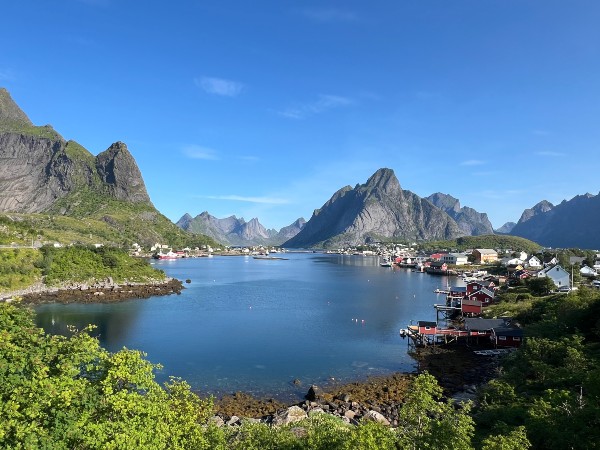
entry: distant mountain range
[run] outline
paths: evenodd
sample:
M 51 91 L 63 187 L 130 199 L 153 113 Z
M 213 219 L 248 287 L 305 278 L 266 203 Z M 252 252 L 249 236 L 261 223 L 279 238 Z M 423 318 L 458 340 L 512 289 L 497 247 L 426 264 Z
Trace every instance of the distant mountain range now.
M 495 230 L 494 229 L 495 233 L 502 234 L 510 234 L 516 224 L 515 222 L 507 222 L 504 224 L 499 228 Z
M 563 248 L 569 248 L 600 249 L 600 195 L 587 194 L 576 196 L 570 200 L 566 200 L 555 206 L 545 200 L 524 211 L 519 221 L 511 231 L 512 235 L 523 237 L 534 241 L 545 246 Z
M 117 142 L 96 157 L 75 141 L 67 141 L 50 126 L 35 126 L 13 100 L 6 89 L 0 88 L 0 213 L 11 213 L 9 220 L 28 223 L 33 230 L 49 231 L 46 236 L 56 240 L 63 238 L 85 242 L 101 241 L 121 245 L 132 240 L 144 244 L 160 242 L 176 245 L 190 242 L 190 235 L 198 243 L 222 243 L 230 245 L 283 245 L 289 247 L 332 247 L 398 239 L 411 240 L 436 240 L 495 233 L 487 216 L 461 204 L 457 198 L 439 192 L 424 198 L 402 188 L 393 171 L 385 168 L 376 171 L 365 184 L 340 188 L 321 208 L 315 210 L 308 223 L 301 219 L 278 231 L 265 228 L 256 218 L 247 222 L 234 216 L 219 220 L 205 212 L 193 218 L 187 213 L 175 225 L 159 212 L 150 201 L 141 173 L 125 143 Z M 600 199 L 598 195 L 584 194 L 555 206 L 545 200 L 524 211 L 518 222 L 504 224 L 497 232 L 527 238 L 545 246 L 600 249 Z
M 211 215 L 206 211 L 195 217 L 187 213 L 179 219 L 176 224 L 183 229 L 190 232 L 203 234 L 213 238 L 217 241 L 232 246 L 254 246 L 258 245 L 277 246 L 282 244 L 297 234 L 304 226 L 306 222 L 303 218 L 300 218 L 290 225 L 285 227 L 278 231 L 274 229 L 266 229 L 256 217 L 247 222 L 242 218 L 238 218 L 231 216 L 223 219 L 219 219 Z

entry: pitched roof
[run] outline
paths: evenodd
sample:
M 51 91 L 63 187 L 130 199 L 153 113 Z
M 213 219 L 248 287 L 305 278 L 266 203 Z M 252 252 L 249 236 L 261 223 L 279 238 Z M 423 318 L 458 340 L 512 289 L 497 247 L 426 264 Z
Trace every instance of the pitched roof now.
M 472 318 L 465 318 L 465 329 L 474 331 L 481 330 L 490 330 L 497 327 L 506 327 L 507 319 L 494 319 Z
M 478 252 L 482 255 L 497 255 L 497 253 L 495 250 L 491 249 L 476 249 L 474 250 Z

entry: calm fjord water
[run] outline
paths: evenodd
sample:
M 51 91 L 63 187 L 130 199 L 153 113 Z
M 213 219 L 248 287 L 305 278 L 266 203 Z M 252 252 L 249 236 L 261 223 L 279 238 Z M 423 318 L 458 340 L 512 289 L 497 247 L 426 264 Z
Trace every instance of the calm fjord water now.
M 259 260 L 248 257 L 216 257 L 154 262 L 155 266 L 175 278 L 192 281 L 181 294 L 112 304 L 96 304 L 42 305 L 37 308 L 37 322 L 48 332 L 66 334 L 67 324 L 81 328 L 90 323 L 97 325 L 96 331 L 103 346 L 113 352 L 125 347 L 145 351 L 150 361 L 164 365 L 156 377 L 162 382 L 171 375 L 184 378 L 197 390 L 218 396 L 240 390 L 262 397 L 273 397 L 283 400 L 294 400 L 304 395 L 310 384 L 328 385 L 333 377 L 338 382 L 357 381 L 370 375 L 415 370 L 414 361 L 407 355 L 407 342 L 399 337 L 399 330 L 412 320 L 435 320 L 435 311 L 431 305 L 444 301 L 432 291 L 447 284 L 447 278 L 413 272 L 409 269 L 381 268 L 377 257 L 350 256 L 304 253 L 286 253 L 287 260 Z M 300 379 L 303 386 L 293 386 L 293 379 Z

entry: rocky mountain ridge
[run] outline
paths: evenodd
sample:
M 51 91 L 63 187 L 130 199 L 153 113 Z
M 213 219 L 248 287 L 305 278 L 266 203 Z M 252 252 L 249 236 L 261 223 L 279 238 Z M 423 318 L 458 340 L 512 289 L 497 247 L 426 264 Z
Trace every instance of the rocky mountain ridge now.
M 600 235 L 598 231 L 598 223 L 600 223 L 600 195 L 594 195 L 587 193 L 562 202 L 555 206 L 545 200 L 540 202 L 533 207 L 524 211 L 519 221 L 512 230 L 510 234 L 526 238 L 548 247 L 596 249 L 600 249 Z
M 184 232 L 158 211 L 151 202 L 140 171 L 134 158 L 123 142 L 116 142 L 96 156 L 73 140 L 66 140 L 49 125 L 36 127 L 14 101 L 6 89 L 0 87 L 0 212 L 5 220 L 29 224 L 30 229 L 37 232 L 30 238 L 66 243 L 77 242 L 127 245 L 135 242 L 148 246 L 160 241 L 172 245 L 200 245 L 217 243 L 203 236 L 192 236 Z
M 242 218 L 238 218 L 235 216 L 219 219 L 205 211 L 194 218 L 187 213 L 179 219 L 176 224 L 181 228 L 192 233 L 200 233 L 211 237 L 217 241 L 232 246 L 279 245 L 296 235 L 303 227 L 306 222 L 303 218 L 299 218 L 293 223 L 285 227 L 278 231 L 274 229 L 266 229 L 256 217 L 247 222 Z
M 493 227 L 486 213 L 479 213 L 474 209 L 466 206 L 461 207 L 459 200 L 449 195 L 437 192 L 425 198 L 437 207 L 443 210 L 455 220 L 462 232 L 466 235 L 471 235 L 475 236 L 479 235 L 494 234 Z
M 79 189 L 87 188 L 97 193 L 128 202 L 151 204 L 139 169 L 133 157 L 123 142 L 117 142 L 95 157 L 75 141 L 67 141 L 49 127 L 34 127 L 31 122 L 15 103 L 6 89 L 0 89 L 0 211 L 27 213 L 36 213 L 49 211 L 56 201 Z
M 347 186 L 339 190 L 320 208 L 315 211 L 300 233 L 283 245 L 292 248 L 315 247 L 331 247 L 363 244 L 370 241 L 397 239 L 421 240 L 450 239 L 464 235 L 457 223 L 445 212 L 428 201 L 407 190 L 403 190 L 393 171 L 385 167 L 375 172 L 365 184 L 354 187 Z

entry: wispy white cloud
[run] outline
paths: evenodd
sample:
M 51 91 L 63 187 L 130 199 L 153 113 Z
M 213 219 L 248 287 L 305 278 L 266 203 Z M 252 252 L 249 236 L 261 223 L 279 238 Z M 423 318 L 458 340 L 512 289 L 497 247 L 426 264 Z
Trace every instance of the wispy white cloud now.
M 346 97 L 331 95 L 321 95 L 314 102 L 295 105 L 289 107 L 277 113 L 283 116 L 292 119 L 303 119 L 309 116 L 320 114 L 332 109 L 349 106 L 354 104 L 354 100 Z
M 473 166 L 484 165 L 485 163 L 485 161 L 484 161 L 472 159 L 470 160 L 466 160 L 461 162 L 460 165 L 463 166 Z
M 333 22 L 354 22 L 358 20 L 358 16 L 355 12 L 348 10 L 330 8 L 326 9 L 308 9 L 301 11 L 304 16 L 316 22 L 324 22 L 328 23 Z
M 200 88 L 207 92 L 207 93 L 221 96 L 234 97 L 238 96 L 242 91 L 244 87 L 242 83 L 235 81 L 220 78 L 208 77 L 200 77 L 194 79 L 194 83 Z
M 536 152 L 536 155 L 540 156 L 559 157 L 566 156 L 564 153 L 552 151 L 540 151 Z
M 1 69 L 0 67 L 0 81 L 4 82 L 8 82 L 15 81 L 15 76 L 13 71 L 9 69 Z
M 253 196 L 229 195 L 218 195 L 216 196 L 201 196 L 204 198 L 216 200 L 235 201 L 254 203 L 263 204 L 286 204 L 291 203 L 289 199 L 275 197 L 257 196 L 259 197 Z
M 216 151 L 210 148 L 204 147 L 197 145 L 187 145 L 182 150 L 183 154 L 189 158 L 193 159 L 210 160 L 219 160 L 218 154 Z

